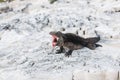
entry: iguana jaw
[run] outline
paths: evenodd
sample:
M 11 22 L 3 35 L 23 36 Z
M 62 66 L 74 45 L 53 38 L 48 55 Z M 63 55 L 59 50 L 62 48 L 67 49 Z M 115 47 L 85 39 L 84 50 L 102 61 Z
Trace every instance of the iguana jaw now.
M 53 35 L 52 36 L 53 40 L 52 41 L 52 46 L 55 47 L 59 38 L 57 36 Z
M 49 34 L 51 35 L 53 39 L 52 44 L 53 47 L 57 46 L 57 42 L 59 38 L 62 34 L 60 31 L 56 32 L 57 31 L 51 31 Z

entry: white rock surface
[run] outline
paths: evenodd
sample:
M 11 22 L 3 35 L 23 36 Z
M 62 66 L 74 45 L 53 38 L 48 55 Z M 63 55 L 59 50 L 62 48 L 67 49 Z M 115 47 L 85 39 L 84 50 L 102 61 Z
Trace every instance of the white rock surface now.
M 1 37 L 0 44 L 0 80 L 73 80 L 110 80 L 115 80 L 118 75 L 118 71 L 120 70 L 120 11 L 119 13 L 120 5 L 120 1 L 118 0 L 63 0 L 59 0 L 53 4 L 49 4 L 49 0 L 16 0 L 10 3 L 0 3 L 0 7 L 8 6 L 14 10 L 4 13 L 0 13 L 0 39 Z M 95 50 L 90 50 L 87 48 L 82 48 L 84 49 L 74 51 L 71 57 L 68 58 L 63 55 L 65 54 L 55 54 L 55 49 L 52 48 L 51 43 L 51 37 L 49 34 L 50 31 L 57 30 L 62 30 L 60 29 L 65 28 L 64 34 L 66 32 L 76 33 L 77 30 L 79 35 L 85 37 L 89 37 L 96 36 L 94 30 L 98 31 L 101 37 L 101 41 L 99 42 L 104 47 L 100 47 Z M 4 30 L 5 27 L 9 27 L 9 30 Z M 83 35 L 83 31 L 85 31 L 85 35 Z M 105 78 L 100 76 L 104 76 L 105 74 Z

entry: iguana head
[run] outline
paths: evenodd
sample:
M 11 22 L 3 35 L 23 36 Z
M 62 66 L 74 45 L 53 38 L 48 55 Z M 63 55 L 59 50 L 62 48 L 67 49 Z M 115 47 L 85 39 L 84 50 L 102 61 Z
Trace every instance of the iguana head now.
M 52 40 L 52 45 L 54 48 L 57 44 L 58 39 L 62 36 L 62 32 L 58 31 L 52 31 L 48 34 L 52 35 L 53 41 Z

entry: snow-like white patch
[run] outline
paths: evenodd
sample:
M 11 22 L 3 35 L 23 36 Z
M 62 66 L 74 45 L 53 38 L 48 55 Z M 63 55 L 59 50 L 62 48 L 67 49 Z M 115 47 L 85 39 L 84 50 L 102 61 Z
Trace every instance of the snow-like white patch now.
M 12 71 L 7 71 L 7 70 L 3 72 L 1 70 L 0 73 L 0 80 L 10 80 L 8 79 L 15 80 L 28 80 L 28 76 L 25 75 L 23 71 L 18 70 Z
M 0 4 L 0 7 L 4 6 L 4 4 L 5 4 L 14 10 L 6 13 L 1 13 L 0 16 L 0 72 L 0 80 L 9 80 L 7 79 L 14 80 L 72 80 L 74 76 L 72 75 L 81 76 L 82 74 L 78 72 L 84 72 L 83 76 L 85 76 L 87 71 L 88 72 L 92 72 L 90 74 L 101 71 L 116 71 L 120 70 L 120 49 L 119 51 L 120 45 L 120 26 L 119 4 L 120 2 L 119 1 L 111 0 L 89 0 L 91 1 L 85 0 L 59 0 L 53 4 L 49 4 L 49 0 L 28 0 L 30 1 L 25 0 L 19 1 L 21 0 L 16 0 L 10 3 L 4 3 Z M 50 37 L 49 32 L 54 30 L 58 31 L 60 30 L 65 33 L 67 32 L 76 33 L 81 36 L 84 37 L 91 37 L 96 36 L 95 31 L 94 33 L 95 29 L 101 37 L 101 41 L 99 42 L 103 47 L 96 48 L 95 50 L 91 50 L 87 48 L 84 48 L 80 50 L 76 50 L 72 52 L 74 53 L 69 58 L 64 56 L 64 53 L 60 54 L 55 54 L 57 47 L 53 48 L 51 44 L 51 39 L 52 41 L 51 35 Z M 4 29 L 5 27 L 9 27 L 8 31 Z M 79 79 L 79 77 L 78 78 L 74 78 L 75 80 Z M 65 31 L 61 30 L 65 29 Z

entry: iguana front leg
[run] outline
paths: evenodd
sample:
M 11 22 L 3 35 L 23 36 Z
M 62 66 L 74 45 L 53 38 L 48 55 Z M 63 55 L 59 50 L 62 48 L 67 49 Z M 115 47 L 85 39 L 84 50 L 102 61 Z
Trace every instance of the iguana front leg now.
M 64 53 L 65 52 L 65 48 L 64 50 L 63 46 L 60 46 L 60 49 L 56 51 L 56 54 Z
M 61 49 L 57 50 L 56 54 L 59 54 L 65 52 L 65 50 L 63 46 L 64 42 L 62 37 L 59 37 L 58 42 L 57 40 L 56 46 L 59 46 L 60 48 Z

